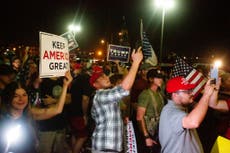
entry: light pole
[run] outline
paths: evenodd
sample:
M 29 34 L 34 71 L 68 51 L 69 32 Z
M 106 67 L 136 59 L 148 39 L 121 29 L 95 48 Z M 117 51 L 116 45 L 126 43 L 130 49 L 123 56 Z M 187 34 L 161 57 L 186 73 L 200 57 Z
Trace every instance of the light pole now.
M 163 36 L 164 32 L 164 24 L 165 12 L 165 8 L 162 8 L 162 16 L 161 29 L 160 45 L 160 52 L 159 63 L 163 62 L 162 61 L 162 54 L 163 42 L 163 38 L 164 34 Z
M 173 0 L 155 0 L 155 5 L 160 8 L 162 9 L 161 24 L 161 31 L 160 42 L 160 46 L 159 59 L 159 63 L 163 62 L 162 61 L 162 52 L 163 48 L 164 32 L 164 23 L 166 10 L 173 8 L 175 4 Z

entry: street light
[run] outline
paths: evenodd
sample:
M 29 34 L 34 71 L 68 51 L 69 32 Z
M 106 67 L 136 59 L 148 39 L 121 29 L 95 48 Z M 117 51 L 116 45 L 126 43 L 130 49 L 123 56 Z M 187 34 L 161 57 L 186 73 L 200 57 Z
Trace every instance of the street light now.
M 75 34 L 81 31 L 81 26 L 80 25 L 76 25 L 72 24 L 68 26 L 68 30 L 72 32 L 74 35 L 75 37 Z
M 162 56 L 163 42 L 164 26 L 165 14 L 166 10 L 172 9 L 175 5 L 174 1 L 172 0 L 155 0 L 155 4 L 157 7 L 162 9 L 162 18 L 161 27 L 161 31 L 160 46 L 160 54 L 159 61 L 161 64 L 162 60 Z
M 100 42 L 103 46 L 105 44 L 105 40 L 103 39 L 101 39 Z

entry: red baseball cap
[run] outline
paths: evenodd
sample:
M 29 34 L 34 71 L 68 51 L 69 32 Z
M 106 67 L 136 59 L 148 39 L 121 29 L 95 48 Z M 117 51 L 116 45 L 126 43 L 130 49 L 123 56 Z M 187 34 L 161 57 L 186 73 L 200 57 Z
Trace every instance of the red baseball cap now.
M 93 85 L 98 78 L 104 73 L 102 72 L 100 72 L 96 73 L 98 72 L 93 72 L 91 76 L 89 81 L 91 86 L 93 86 Z
M 79 69 L 83 68 L 82 67 L 82 65 L 78 63 L 75 63 L 73 66 L 73 68 L 74 70 Z
M 191 84 L 187 81 L 186 81 L 184 77 L 178 76 L 180 77 L 176 77 L 172 78 L 169 80 L 168 81 L 166 85 L 166 90 L 168 93 L 172 93 L 177 91 L 180 90 L 189 90 L 195 88 L 196 84 Z
M 99 66 L 95 65 L 97 66 L 93 66 L 92 69 L 92 73 L 99 73 L 103 72 L 103 69 Z
M 103 74 L 104 74 L 103 69 L 99 66 L 94 66 L 92 69 L 92 73 L 90 78 L 89 81 L 91 86 L 93 87 L 94 82 Z

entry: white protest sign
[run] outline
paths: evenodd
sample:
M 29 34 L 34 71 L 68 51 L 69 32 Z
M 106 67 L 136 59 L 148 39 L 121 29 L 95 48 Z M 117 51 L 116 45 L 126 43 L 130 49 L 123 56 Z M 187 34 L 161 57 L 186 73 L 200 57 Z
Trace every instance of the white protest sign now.
M 67 32 L 61 35 L 62 37 L 66 38 L 68 43 L 68 47 L 69 51 L 70 51 L 78 47 L 79 46 L 76 40 L 75 41 L 75 36 L 71 33 L 73 32 L 68 31 L 70 32 Z
M 60 36 L 55 35 L 53 34 L 42 32 L 39 33 L 40 45 L 40 57 L 39 70 L 39 74 L 40 78 L 44 78 L 55 77 L 64 76 L 66 71 L 70 69 L 69 66 L 69 60 L 68 43 L 66 39 Z

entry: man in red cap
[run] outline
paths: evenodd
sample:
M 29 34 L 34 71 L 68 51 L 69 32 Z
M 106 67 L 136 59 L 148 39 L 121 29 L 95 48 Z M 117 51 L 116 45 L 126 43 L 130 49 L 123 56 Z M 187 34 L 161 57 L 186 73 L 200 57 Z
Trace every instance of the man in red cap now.
M 113 153 L 121 152 L 122 150 L 123 127 L 123 123 L 119 106 L 119 102 L 123 97 L 128 95 L 131 88 L 133 84 L 139 65 L 143 59 L 143 55 L 141 51 L 141 47 L 139 47 L 137 52 L 133 51 L 132 56 L 132 61 L 133 59 L 132 65 L 128 73 L 123 80 L 120 85 L 110 88 L 111 84 L 108 76 L 107 76 L 101 71 L 93 72 L 90 80 L 90 84 L 96 89 L 96 93 L 93 99 L 93 105 L 92 103 L 91 113 L 92 117 L 95 121 L 95 128 L 92 137 L 92 153 L 102 153 L 106 152 Z
M 195 107 L 190 111 L 188 111 L 188 107 L 193 103 L 192 91 L 196 84 L 191 84 L 186 81 L 184 77 L 176 77 L 169 80 L 166 85 L 166 90 L 169 95 L 169 99 L 167 105 L 165 105 L 162 111 L 160 116 L 159 131 L 159 138 L 161 146 L 161 152 L 164 153 L 204 153 L 203 148 L 199 138 L 197 134 L 196 130 L 204 119 L 207 112 L 208 108 L 210 102 L 216 98 L 213 97 L 218 95 L 213 93 L 218 92 L 218 90 L 215 90 L 215 84 L 210 84 L 210 80 L 208 80 L 204 88 L 203 95 Z

